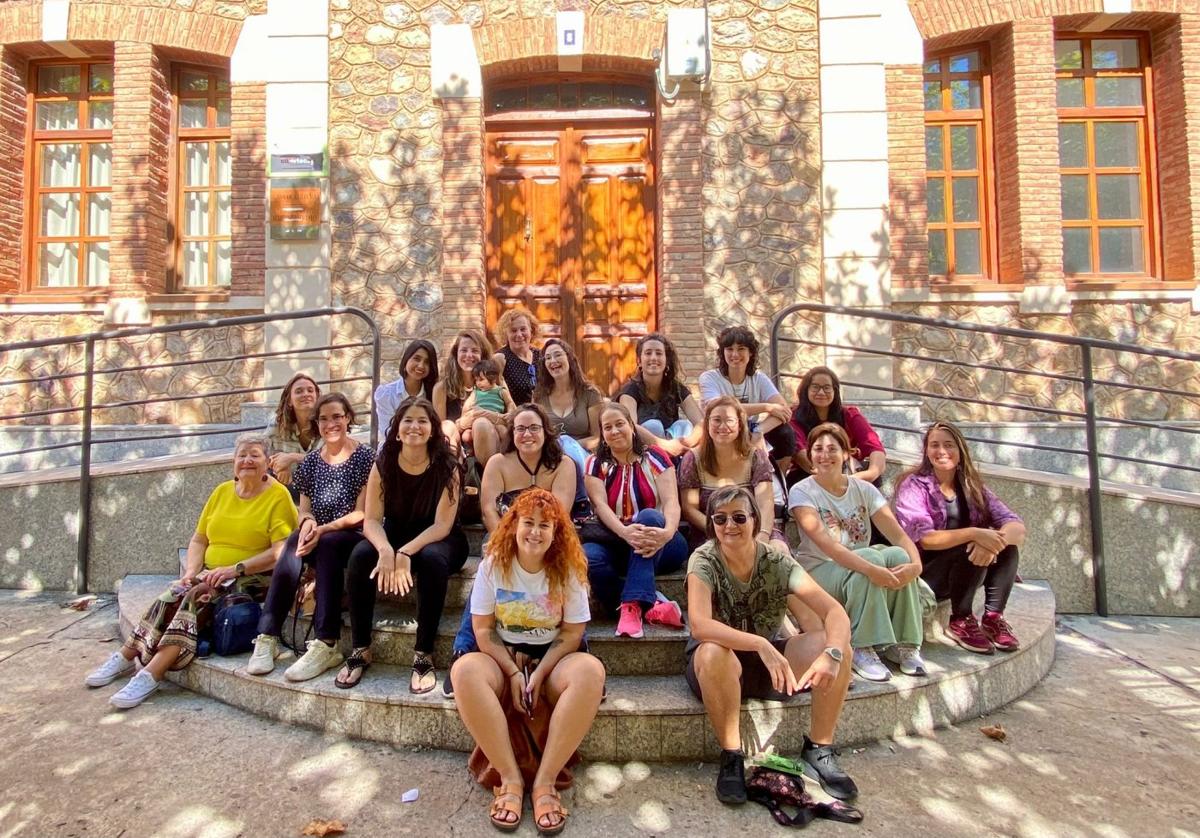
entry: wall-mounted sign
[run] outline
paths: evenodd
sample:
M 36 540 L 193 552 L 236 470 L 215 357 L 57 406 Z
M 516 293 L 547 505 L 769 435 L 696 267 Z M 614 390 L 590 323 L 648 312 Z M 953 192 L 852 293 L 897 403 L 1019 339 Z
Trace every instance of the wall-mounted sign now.
M 313 240 L 319 237 L 321 221 L 321 185 L 314 183 L 282 181 L 271 185 L 270 196 L 270 223 L 272 240 Z
M 584 16 L 582 11 L 559 11 L 556 15 L 557 51 L 559 70 L 563 72 L 577 72 L 582 70 L 582 59 L 585 37 Z
M 288 176 L 292 177 L 319 176 L 327 174 L 327 158 L 323 151 L 313 153 L 288 153 L 282 154 L 274 153 L 270 154 L 269 176 Z

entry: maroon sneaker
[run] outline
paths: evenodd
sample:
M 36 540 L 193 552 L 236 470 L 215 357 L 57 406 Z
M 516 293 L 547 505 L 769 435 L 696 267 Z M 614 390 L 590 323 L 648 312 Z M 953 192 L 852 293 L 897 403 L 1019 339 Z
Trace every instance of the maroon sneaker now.
M 977 653 L 991 655 L 994 651 L 992 643 L 980 628 L 979 624 L 973 614 L 959 618 L 953 618 L 949 621 L 947 632 L 950 636 L 960 647 Z
M 1003 614 L 998 612 L 986 612 L 983 618 L 981 626 L 982 631 L 999 650 L 1009 652 L 1017 650 L 1020 646 L 1019 641 L 1013 633 L 1011 627 L 1004 618 Z

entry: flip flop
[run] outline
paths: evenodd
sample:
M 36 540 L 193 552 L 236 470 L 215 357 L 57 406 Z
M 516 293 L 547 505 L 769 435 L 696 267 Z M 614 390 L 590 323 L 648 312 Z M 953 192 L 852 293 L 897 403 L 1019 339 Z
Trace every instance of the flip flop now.
M 431 656 L 423 653 L 415 653 L 411 672 L 409 689 L 411 694 L 420 695 L 432 691 L 436 686 L 436 671 Z
M 346 689 L 352 689 L 360 683 L 365 672 L 372 664 L 364 655 L 366 648 L 353 649 L 351 654 L 346 660 L 342 669 L 335 678 L 334 684 L 337 688 Z M 343 672 L 347 677 L 343 679 Z

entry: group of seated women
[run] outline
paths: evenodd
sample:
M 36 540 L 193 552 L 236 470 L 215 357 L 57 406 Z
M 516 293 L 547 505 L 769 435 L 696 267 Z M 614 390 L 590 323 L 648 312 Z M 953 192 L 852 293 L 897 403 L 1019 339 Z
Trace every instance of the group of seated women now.
M 336 667 L 335 686 L 353 689 L 368 671 L 377 595 L 416 596 L 416 629 L 409 690 L 419 695 L 438 684 L 434 648 L 450 577 L 462 568 L 469 552 L 462 521 L 466 456 L 483 463 L 479 493 L 481 521 L 488 535 L 443 684 L 478 746 L 479 777 L 495 788 L 489 816 L 495 827 L 511 831 L 520 822 L 528 786 L 539 833 L 560 831 L 567 815 L 556 791 L 604 696 L 604 668 L 588 651 L 589 597 L 616 620 L 616 635 L 641 638 L 644 621 L 683 629 L 683 609 L 659 594 L 655 578 L 687 567 L 686 683 L 703 704 L 722 749 L 717 796 L 730 804 L 745 800 L 739 705 L 747 697 L 780 699 L 811 688 L 814 712 L 801 755 L 829 794 L 849 800 L 858 790 L 836 761 L 833 735 L 852 672 L 875 681 L 892 677 L 880 654 L 909 676 L 923 676 L 923 615 L 932 597 L 951 600 L 950 637 L 964 649 L 985 654 L 1019 647 L 1003 613 L 1016 576 L 1024 525 L 983 483 L 958 429 L 937 421 L 925 431 L 922 461 L 898 478 L 894 510 L 877 486 L 885 465 L 882 446 L 862 412 L 842 403 L 837 375 L 823 366 L 807 372 L 791 408 L 756 366 L 758 341 L 741 326 L 721 332 L 716 368 L 701 375 L 701 403 L 686 389 L 670 339 L 654 333 L 640 341 L 638 375 L 609 402 L 587 381 L 569 345 L 553 339 L 534 349 L 535 321 L 522 311 L 502 318 L 505 347 L 496 354 L 480 332 L 458 334 L 440 378 L 434 345 L 417 340 L 403 353 L 400 378 L 379 388 L 374 407 L 384 433 L 376 451 L 349 435 L 357 419 L 349 399 L 300 374 L 285 386 L 270 433 L 242 435 L 235 446 L 233 479 L 216 487 L 200 515 L 183 574 L 147 610 L 126 643 L 86 677 L 88 686 L 103 686 L 142 666 L 110 700 L 118 708 L 134 707 L 156 691 L 166 673 L 189 665 L 222 597 L 237 591 L 261 598 L 264 607 L 246 672 L 266 676 L 282 653 L 280 636 L 306 565 L 315 571 L 314 639 L 282 675 L 290 681 L 306 681 Z M 528 718 L 534 745 L 514 749 L 513 716 Z M 350 653 L 341 653 L 343 596 L 349 600 Z M 787 516 L 799 527 L 795 544 L 784 535 Z M 982 586 L 985 611 L 977 620 L 973 602 Z M 501 402 L 487 396 L 500 380 Z

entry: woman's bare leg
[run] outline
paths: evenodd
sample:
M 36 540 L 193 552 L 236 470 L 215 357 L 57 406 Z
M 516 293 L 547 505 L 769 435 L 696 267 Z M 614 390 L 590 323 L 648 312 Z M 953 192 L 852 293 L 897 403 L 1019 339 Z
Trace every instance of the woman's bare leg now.
M 812 690 L 812 708 L 810 730 L 810 739 L 817 745 L 833 744 L 836 727 L 850 682 L 852 668 L 850 664 L 851 650 L 848 645 L 842 649 L 843 659 L 836 678 L 832 684 L 824 688 Z M 823 654 L 827 645 L 825 632 L 821 630 L 797 636 L 789 640 L 785 648 L 785 654 L 797 677 L 802 676 L 816 659 Z
M 477 460 L 481 465 L 485 464 L 490 458 L 500 451 L 501 442 L 498 431 L 491 421 L 485 418 L 479 418 L 474 421 L 471 427 L 474 452 Z
M 598 659 L 588 653 L 576 652 L 568 655 L 558 662 L 546 682 L 546 698 L 554 705 L 542 759 L 534 780 L 533 786 L 553 785 L 561 769 L 589 731 L 600 705 L 605 677 L 604 668 Z
M 741 665 L 732 650 L 711 642 L 702 642 L 693 654 L 692 663 L 701 688 L 703 704 L 719 744 L 723 750 L 737 750 L 741 748 L 740 724 L 741 689 L 740 685 Z
M 455 688 L 454 700 L 464 725 L 487 757 L 492 766 L 501 774 L 501 785 L 525 786 L 517 763 L 508 732 L 508 726 L 501 700 L 505 690 L 505 681 L 499 665 L 485 653 L 473 652 L 460 657 L 452 666 L 451 675 Z
M 178 659 L 183 650 L 179 645 L 167 645 L 159 648 L 145 668 L 157 681 L 161 681 Z

